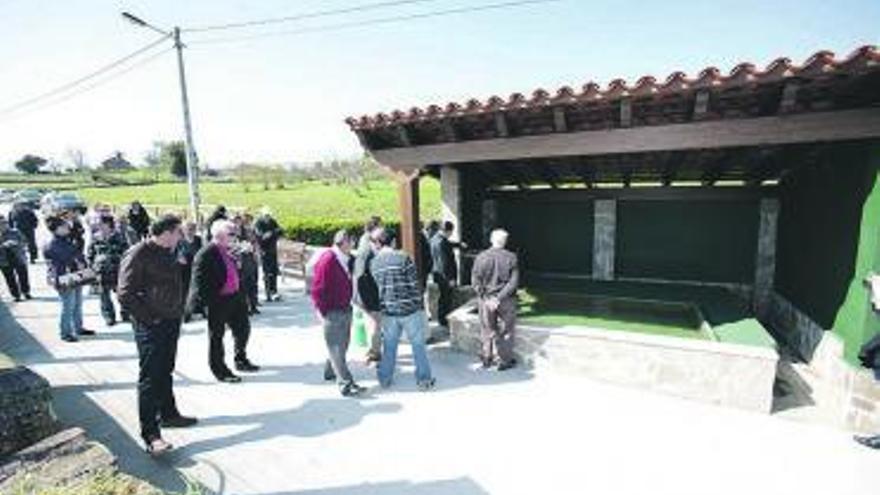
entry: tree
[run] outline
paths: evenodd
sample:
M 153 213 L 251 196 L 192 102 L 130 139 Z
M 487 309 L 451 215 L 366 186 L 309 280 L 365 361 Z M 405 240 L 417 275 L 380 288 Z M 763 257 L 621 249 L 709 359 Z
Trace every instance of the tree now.
M 43 166 L 47 163 L 46 159 L 39 156 L 27 154 L 15 163 L 15 168 L 25 174 L 36 174 L 40 169 Z
M 169 143 L 165 143 L 160 156 L 161 161 L 170 171 L 175 177 L 182 178 L 187 177 L 187 166 L 185 144 L 181 141 L 174 141 Z
M 74 171 L 81 171 L 88 168 L 87 160 L 84 153 L 81 149 L 75 148 L 70 148 L 66 150 L 66 155 L 72 166 Z

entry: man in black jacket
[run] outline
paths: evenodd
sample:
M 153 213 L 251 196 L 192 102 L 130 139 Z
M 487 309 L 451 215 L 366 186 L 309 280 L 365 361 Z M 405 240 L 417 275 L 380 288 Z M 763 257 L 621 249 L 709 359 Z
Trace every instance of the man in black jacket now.
M 209 346 L 209 365 L 212 372 L 219 381 L 236 384 L 242 380 L 230 370 L 225 363 L 223 339 L 226 327 L 229 326 L 233 334 L 235 349 L 235 366 L 238 371 L 247 372 L 256 371 L 260 368 L 249 361 L 246 349 L 250 333 L 250 326 L 246 299 L 239 269 L 231 252 L 230 239 L 234 234 L 236 227 L 230 220 L 217 220 L 211 226 L 211 241 L 198 252 L 194 260 L 192 282 L 187 307 L 187 313 L 191 314 L 195 308 L 204 307 L 208 322 Z
M 430 240 L 430 250 L 433 264 L 432 269 L 433 278 L 438 287 L 439 292 L 438 313 L 438 321 L 441 326 L 448 326 L 447 316 L 452 309 L 453 299 L 453 287 L 457 284 L 458 276 L 458 269 L 453 248 L 467 247 L 462 243 L 450 241 L 454 228 L 452 222 L 446 221 L 443 226 Z
M 9 222 L 11 226 L 19 231 L 26 238 L 30 261 L 33 264 L 37 260 L 38 252 L 35 233 L 39 223 L 38 219 L 33 210 L 25 202 L 16 202 L 9 214 Z
M 158 455 L 171 449 L 172 445 L 161 438 L 160 427 L 185 427 L 195 425 L 198 420 L 180 415 L 173 393 L 173 378 L 183 307 L 180 293 L 183 289 L 180 268 L 173 251 L 180 239 L 180 219 L 173 215 L 165 215 L 152 225 L 152 238 L 140 242 L 126 253 L 121 263 L 117 292 L 121 305 L 131 314 L 139 358 L 138 403 L 141 434 L 150 454 Z
M 268 207 L 264 207 L 261 211 L 260 216 L 254 224 L 254 231 L 259 244 L 261 255 L 261 259 L 265 289 L 266 299 L 268 301 L 278 300 L 277 278 L 279 273 L 278 264 L 277 243 L 283 232 L 276 220 L 271 216 L 271 211 Z

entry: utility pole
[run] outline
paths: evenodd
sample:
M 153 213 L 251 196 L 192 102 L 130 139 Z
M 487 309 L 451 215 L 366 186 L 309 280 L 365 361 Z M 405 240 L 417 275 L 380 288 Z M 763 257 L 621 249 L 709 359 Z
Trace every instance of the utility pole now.
M 181 90 L 185 135 L 187 174 L 187 180 L 189 192 L 190 213 L 193 221 L 199 222 L 200 218 L 199 213 L 200 198 L 198 184 L 198 163 L 194 145 L 185 74 L 183 55 L 182 51 L 185 45 L 180 41 L 180 27 L 174 27 L 173 31 L 169 32 L 154 26 L 128 12 L 123 12 L 122 16 L 128 21 L 136 25 L 150 29 L 169 37 L 173 37 L 174 43 L 177 53 L 179 80 Z
M 200 221 L 199 212 L 200 199 L 198 185 L 198 163 L 193 140 L 187 88 L 186 84 L 185 71 L 182 51 L 184 46 L 180 40 L 180 27 L 174 27 L 174 41 L 177 54 L 179 77 L 181 92 L 186 144 L 187 179 L 190 197 L 190 211 L 192 216 L 192 220 L 198 223 Z

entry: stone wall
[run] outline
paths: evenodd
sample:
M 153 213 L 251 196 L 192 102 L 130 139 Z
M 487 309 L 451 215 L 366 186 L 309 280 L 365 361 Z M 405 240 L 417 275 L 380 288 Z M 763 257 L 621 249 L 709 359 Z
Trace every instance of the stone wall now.
M 771 411 L 778 356 L 774 350 L 765 348 L 587 328 L 544 328 L 521 326 L 517 329 L 515 350 L 520 359 L 528 365 L 549 365 L 562 371 L 580 374 L 600 380 L 705 402 L 767 413 Z M 474 356 L 479 352 L 479 323 L 474 304 L 470 303 L 456 310 L 450 317 L 450 340 L 453 347 Z
M 57 429 L 56 417 L 51 404 L 51 393 L 49 383 L 42 377 L 27 368 L 21 366 L 0 371 L 0 457 L 19 450 L 40 440 L 54 433 Z

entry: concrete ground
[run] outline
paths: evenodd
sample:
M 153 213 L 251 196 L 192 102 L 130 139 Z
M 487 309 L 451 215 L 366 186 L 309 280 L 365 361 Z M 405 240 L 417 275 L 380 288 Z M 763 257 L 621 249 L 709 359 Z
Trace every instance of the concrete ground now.
M 440 343 L 430 353 L 438 390 L 423 394 L 415 389 L 408 346 L 401 347 L 402 368 L 392 391 L 377 391 L 374 371 L 362 365 L 363 349 L 354 347 L 350 353 L 356 378 L 373 389 L 366 399 L 346 399 L 322 380 L 324 350 L 320 332 L 300 285 L 284 285 L 284 302 L 263 305 L 263 315 L 254 319 L 250 355 L 264 370 L 235 385 L 215 383 L 207 367 L 207 340 L 204 320 L 184 326 L 176 375 L 176 395 L 182 412 L 200 417 L 197 428 L 166 431 L 166 437 L 180 448 L 162 460 L 152 460 L 142 452 L 138 434 L 135 392 L 137 370 L 136 353 L 129 325 L 103 326 L 95 297 L 86 298 L 86 324 L 99 334 L 75 344 L 61 343 L 56 330 L 59 304 L 45 282 L 42 264 L 32 269 L 36 299 L 0 307 L 0 349 L 47 378 L 53 384 L 57 410 L 64 424 L 85 426 L 91 436 L 107 444 L 120 459 L 121 467 L 166 489 L 180 491 L 185 487 L 184 476 L 197 479 L 217 493 L 240 494 L 574 494 L 597 493 L 637 494 L 776 493 L 862 495 L 879 491 L 877 477 L 880 453 L 855 444 L 847 432 L 772 416 L 710 406 L 603 384 L 541 367 L 500 373 L 477 370 L 471 357 L 459 354 Z

